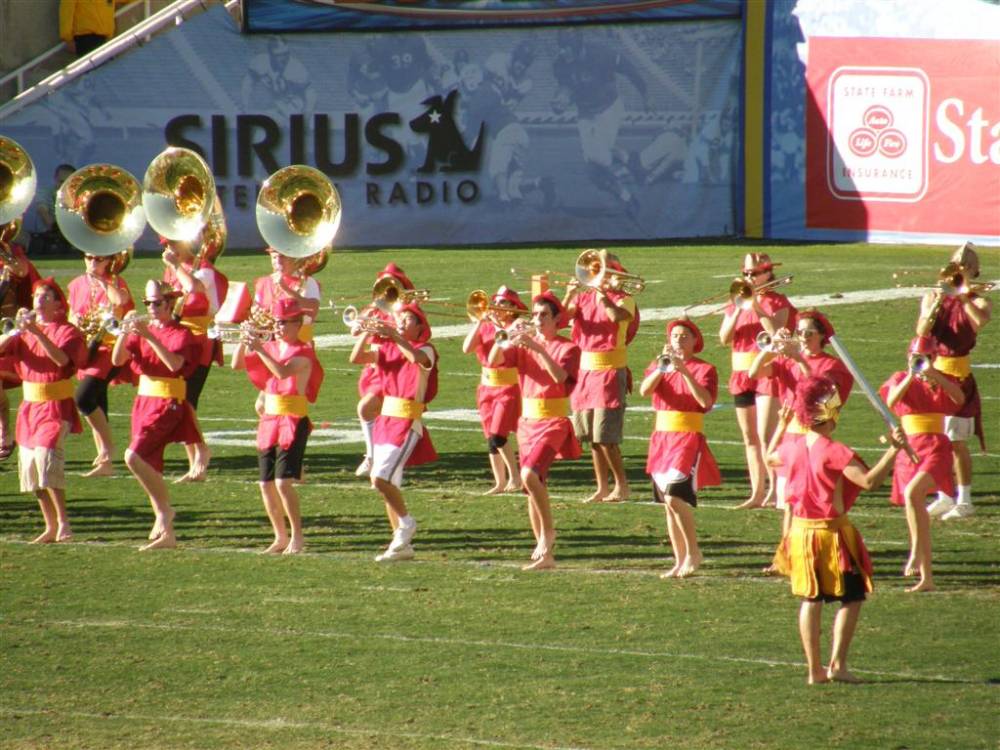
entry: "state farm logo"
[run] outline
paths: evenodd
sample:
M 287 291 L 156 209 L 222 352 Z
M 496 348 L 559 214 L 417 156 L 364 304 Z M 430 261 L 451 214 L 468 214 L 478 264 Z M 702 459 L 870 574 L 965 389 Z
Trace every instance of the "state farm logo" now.
M 927 191 L 927 176 L 929 80 L 922 70 L 910 68 L 875 68 L 841 67 L 832 75 L 828 91 L 827 183 L 832 194 L 844 200 L 918 201 Z

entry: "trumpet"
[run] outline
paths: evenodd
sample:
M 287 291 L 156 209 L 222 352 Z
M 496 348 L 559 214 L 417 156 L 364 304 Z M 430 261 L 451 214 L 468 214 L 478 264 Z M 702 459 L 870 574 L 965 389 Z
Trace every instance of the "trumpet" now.
M 915 353 L 910 355 L 908 362 L 908 370 L 915 375 L 919 375 L 925 372 L 932 367 L 932 358 L 927 355 Z
M 376 308 L 370 306 L 359 310 L 356 306 L 348 305 L 344 310 L 341 317 L 343 324 L 349 328 L 353 329 L 357 328 L 361 331 L 369 333 L 378 333 L 378 330 L 382 323 L 375 315 Z
M 109 334 L 116 337 L 132 332 L 136 323 L 149 323 L 153 318 L 148 314 L 139 314 L 119 320 L 112 315 L 107 316 L 102 322 L 103 329 Z
M 502 349 L 506 349 L 513 346 L 517 346 L 516 339 L 523 335 L 536 336 L 539 329 L 534 325 L 520 320 L 507 329 L 501 328 L 496 331 L 494 340 L 496 345 Z
M 375 282 L 372 288 L 372 301 L 373 305 L 384 312 L 389 313 L 407 304 L 427 302 L 430 296 L 429 290 L 423 289 L 417 289 L 411 290 L 405 289 L 397 279 L 391 276 L 385 276 Z
M 674 373 L 677 369 L 677 364 L 683 361 L 682 353 L 673 349 L 668 352 L 659 354 L 656 359 L 658 372 L 665 374 Z
M 339 228 L 342 215 L 342 205 L 339 193 L 327 176 L 318 170 L 304 165 L 293 165 L 279 170 L 269 177 L 262 185 L 256 206 L 256 219 L 261 235 L 268 244 L 280 253 L 296 259 L 313 255 L 331 244 Z
M 206 334 L 209 339 L 220 341 L 224 343 L 243 343 L 252 338 L 258 338 L 265 342 L 273 340 L 274 335 L 272 330 L 258 328 L 250 320 L 239 323 L 224 323 L 216 322 L 206 330 Z
M 966 269 L 961 264 L 954 262 L 949 262 L 939 273 L 938 287 L 944 296 L 956 296 L 961 294 L 980 293 L 992 290 L 996 284 L 989 282 L 978 283 L 968 280 L 966 276 Z
M 607 265 L 607 250 L 603 249 L 598 250 L 590 249 L 582 252 L 576 260 L 574 276 L 581 286 L 624 292 L 630 294 L 639 294 L 645 289 L 646 283 L 641 276 L 616 270 Z
M 755 297 L 780 286 L 791 284 L 794 276 L 790 275 L 778 278 L 755 288 L 751 282 L 738 278 L 731 283 L 729 290 L 730 303 L 743 310 L 750 309 Z
M 11 317 L 0 318 L 0 346 L 11 338 L 20 334 L 20 330 L 16 320 Z
M 759 332 L 756 337 L 755 342 L 758 350 L 767 352 L 778 353 L 784 353 L 788 346 L 795 342 L 787 328 L 780 328 L 773 336 L 764 331 Z

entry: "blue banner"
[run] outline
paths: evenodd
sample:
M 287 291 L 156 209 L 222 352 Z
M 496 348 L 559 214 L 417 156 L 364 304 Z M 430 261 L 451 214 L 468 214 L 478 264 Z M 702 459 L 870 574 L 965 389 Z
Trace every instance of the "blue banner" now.
M 740 35 L 739 21 L 437 32 L 329 35 L 248 36 L 240 33 L 222 7 L 218 6 L 85 75 L 8 117 L 0 130 L 21 143 L 35 159 L 43 194 L 58 164 L 111 162 L 141 177 L 152 158 L 169 143 L 199 150 L 213 169 L 234 247 L 262 247 L 253 214 L 259 183 L 279 168 L 296 162 L 312 165 L 329 175 L 341 192 L 345 216 L 336 243 L 351 246 L 404 246 L 618 240 L 727 235 L 734 232 Z M 148 230 L 139 247 L 156 245 Z
M 432 29 L 524 25 L 626 22 L 674 20 L 701 20 L 709 18 L 740 18 L 744 0 L 386 0 L 370 1 L 340 0 L 242 0 L 244 30 L 250 32 L 325 31 L 405 29 Z

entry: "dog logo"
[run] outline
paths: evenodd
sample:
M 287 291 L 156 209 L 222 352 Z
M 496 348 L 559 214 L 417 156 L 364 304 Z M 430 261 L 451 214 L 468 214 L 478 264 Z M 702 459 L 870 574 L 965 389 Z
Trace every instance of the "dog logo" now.
M 416 133 L 428 135 L 428 142 L 426 155 L 423 165 L 416 171 L 420 173 L 447 172 L 477 172 L 481 162 L 485 124 L 481 124 L 474 144 L 471 148 L 467 147 L 454 120 L 454 114 L 458 93 L 457 88 L 443 98 L 439 95 L 432 96 L 420 103 L 428 108 L 424 113 L 409 122 L 409 126 Z
M 875 68 L 843 67 L 832 75 L 829 89 L 827 159 L 827 182 L 832 195 L 845 200 L 913 202 L 921 199 L 927 190 L 929 82 L 923 70 L 908 68 Z

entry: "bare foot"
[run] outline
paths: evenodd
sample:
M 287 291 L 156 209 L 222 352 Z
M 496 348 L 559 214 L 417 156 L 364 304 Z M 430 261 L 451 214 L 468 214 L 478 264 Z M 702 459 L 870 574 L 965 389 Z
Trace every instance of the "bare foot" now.
M 180 477 L 174 480 L 173 484 L 195 482 L 203 482 L 206 478 L 206 472 L 203 466 L 201 469 L 192 469 Z
M 154 540 L 161 536 L 168 525 L 172 526 L 172 523 L 176 513 L 172 510 L 166 515 L 156 515 L 153 526 L 148 536 L 148 540 Z
M 667 579 L 676 577 L 681 566 L 679 562 L 673 566 L 675 567 L 659 575 L 661 579 Z
M 815 675 L 810 675 L 807 680 L 807 684 L 811 685 L 818 684 L 822 684 L 830 682 L 830 679 L 825 672 L 821 672 Z
M 749 499 L 738 505 L 733 507 L 736 509 L 755 509 L 764 507 L 764 500 L 762 499 L 749 498 Z
M 163 526 L 161 521 L 158 517 L 154 522 L 154 524 L 147 538 L 150 540 L 153 540 L 159 537 L 163 532 Z
M 113 476 L 115 473 L 113 465 L 110 459 L 94 465 L 92 469 L 81 475 L 85 478 L 107 476 Z
M 288 545 L 288 539 L 276 539 L 269 547 L 264 550 L 264 554 L 278 554 L 283 552 Z
M 834 670 L 832 667 L 827 670 L 827 676 L 829 680 L 852 684 L 859 684 L 864 681 L 846 669 Z
M 52 543 L 57 539 L 54 531 L 48 529 L 37 537 L 32 540 L 31 544 L 45 544 Z
M 904 566 L 902 573 L 903 577 L 914 577 L 917 573 L 917 565 L 913 557 L 911 557 Z
M 676 576 L 680 578 L 688 577 L 698 570 L 703 560 L 701 553 L 696 556 L 690 556 L 686 557 L 683 564 L 680 568 Z
M 523 571 L 535 571 L 553 569 L 557 566 L 556 565 L 553 555 L 545 555 L 529 564 L 521 567 Z
M 936 590 L 933 580 L 927 579 L 922 579 L 915 585 L 906 589 L 906 593 L 915 593 L 928 592 Z
M 293 538 L 285 549 L 283 554 L 288 555 L 297 554 L 303 551 L 304 545 L 304 540 L 300 538 Z
M 620 494 L 616 492 L 613 492 L 604 498 L 603 502 L 610 503 L 619 503 L 624 502 L 628 500 L 630 496 L 627 492 L 624 494 Z
M 541 541 L 539 541 L 533 551 L 530 558 L 533 562 L 539 559 L 543 556 L 542 544 Z
M 73 533 L 69 525 L 65 524 L 58 527 L 55 541 L 59 543 L 67 542 L 73 539 Z
M 518 493 L 523 492 L 523 487 L 521 483 L 517 483 L 511 482 L 506 485 L 503 490 L 504 493 Z
M 500 494 L 504 491 L 500 484 L 495 484 L 486 491 L 482 493 L 483 496 L 487 496 Z
M 176 547 L 176 538 L 172 529 L 167 529 L 159 536 L 148 544 L 140 547 L 140 551 L 148 551 L 160 549 L 172 549 Z
M 606 489 L 599 489 L 593 493 L 593 494 L 582 501 L 584 503 L 596 503 L 603 502 L 608 496 L 610 492 Z

